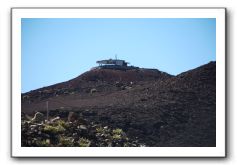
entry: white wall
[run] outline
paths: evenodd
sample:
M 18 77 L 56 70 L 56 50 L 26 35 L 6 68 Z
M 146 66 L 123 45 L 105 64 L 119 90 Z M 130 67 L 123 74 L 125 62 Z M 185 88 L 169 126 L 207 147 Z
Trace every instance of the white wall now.
M 237 91 L 234 84 L 237 84 L 237 76 L 236 72 L 237 62 L 235 50 L 237 46 L 235 29 L 237 24 L 237 3 L 233 0 L 0 0 L 0 77 L 0 152 L 0 164 L 40 164 L 51 165 L 58 164 L 56 165 L 65 164 L 78 164 L 82 163 L 93 164 L 149 164 L 198 164 L 202 165 L 209 164 L 237 164 L 237 120 L 235 117 L 237 117 L 237 108 L 235 98 L 237 98 Z M 227 26 L 228 34 L 227 48 L 228 50 L 228 95 L 228 138 L 228 157 L 225 159 L 183 159 L 140 159 L 136 160 L 132 159 L 76 159 L 16 159 L 10 158 L 10 79 L 10 7 L 226 7 L 228 14 L 228 28 Z

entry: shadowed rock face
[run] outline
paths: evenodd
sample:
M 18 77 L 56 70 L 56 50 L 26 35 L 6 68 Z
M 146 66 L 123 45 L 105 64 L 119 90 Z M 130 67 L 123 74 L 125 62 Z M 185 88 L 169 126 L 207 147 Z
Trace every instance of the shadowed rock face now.
M 216 145 L 216 62 L 210 62 L 210 63 L 180 74 L 176 76 L 172 76 L 166 73 L 155 70 L 142 69 L 125 71 L 117 70 L 101 69 L 88 71 L 76 78 L 69 81 L 29 92 L 22 95 L 22 112 L 32 116 L 37 110 L 45 114 L 46 106 L 45 102 L 49 100 L 50 117 L 59 116 L 62 118 L 67 118 L 69 112 L 74 112 L 91 122 L 97 122 L 103 125 L 108 125 L 115 128 L 121 128 L 128 136 L 138 140 L 148 146 L 165 146 L 178 147 L 185 146 L 196 147 L 200 146 L 207 147 Z

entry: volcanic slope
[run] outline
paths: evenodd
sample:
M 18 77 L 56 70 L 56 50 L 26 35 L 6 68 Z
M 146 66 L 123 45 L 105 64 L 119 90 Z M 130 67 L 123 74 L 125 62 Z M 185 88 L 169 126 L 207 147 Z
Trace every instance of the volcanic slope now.
M 22 95 L 22 112 L 30 114 L 36 111 L 46 111 L 45 104 L 48 100 L 51 114 L 56 113 L 66 114 L 70 111 L 78 112 L 88 120 L 102 123 L 114 127 L 122 128 L 130 137 L 134 137 L 148 146 L 181 147 L 212 147 L 216 146 L 216 62 L 210 62 L 210 63 L 180 74 L 176 76 L 172 76 L 166 73 L 155 70 L 132 70 L 128 71 L 108 70 L 102 69 L 89 71 L 72 80 L 26 93 Z
M 139 86 L 145 82 L 163 81 L 173 76 L 155 69 L 138 69 L 130 70 L 122 71 L 124 70 L 101 69 L 93 69 L 95 70 L 88 71 L 73 79 L 68 81 L 50 86 L 39 89 L 22 94 L 22 112 L 33 111 L 38 111 L 45 110 L 45 102 L 48 101 L 50 102 L 50 108 L 55 109 L 55 108 L 66 107 L 70 108 L 71 107 L 77 108 L 82 107 L 92 107 L 114 105 L 121 105 L 121 98 L 115 97 L 114 99 L 113 95 L 126 93 L 128 90 Z

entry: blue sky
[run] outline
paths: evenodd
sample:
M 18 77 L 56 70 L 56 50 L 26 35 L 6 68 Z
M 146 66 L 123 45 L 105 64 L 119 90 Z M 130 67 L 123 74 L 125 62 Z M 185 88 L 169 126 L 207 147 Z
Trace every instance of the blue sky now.
M 216 60 L 216 20 L 211 18 L 196 18 L 192 19 L 186 18 L 165 18 L 161 19 L 157 18 L 116 18 L 112 19 L 106 18 L 101 18 L 97 19 L 91 18 L 86 19 L 64 18 L 23 18 L 21 24 L 22 29 L 21 33 L 22 37 L 21 46 L 22 47 L 21 58 L 22 70 L 21 68 L 22 77 L 21 84 L 23 93 L 32 90 L 57 83 L 69 80 L 77 76 L 95 66 L 97 66 L 96 61 L 104 59 L 114 58 L 116 53 L 119 59 L 123 59 L 135 66 L 147 68 L 155 68 L 173 75 L 192 69 L 209 62 Z

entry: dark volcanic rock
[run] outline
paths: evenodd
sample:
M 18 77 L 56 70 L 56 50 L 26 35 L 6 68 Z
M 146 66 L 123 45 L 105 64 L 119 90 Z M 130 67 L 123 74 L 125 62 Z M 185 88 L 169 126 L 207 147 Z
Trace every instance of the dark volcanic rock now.
M 77 120 L 78 120 L 79 117 L 77 113 L 73 112 L 69 112 L 68 119 L 69 122 L 73 122 Z
M 130 137 L 137 140 L 147 146 L 186 147 L 212 147 L 216 146 L 216 62 L 210 62 L 210 63 L 180 74 L 176 76 L 171 76 L 157 70 L 138 70 L 120 71 L 105 69 L 88 71 L 75 79 L 62 83 L 30 92 L 22 95 L 22 111 L 26 114 L 31 114 L 33 109 L 44 112 L 45 110 L 45 103 L 50 96 L 49 107 L 51 108 L 50 113 L 61 118 L 68 115 L 69 111 L 79 115 L 75 120 L 79 121 L 81 119 L 86 120 L 79 125 L 86 125 L 91 122 L 109 126 L 115 128 L 120 128 Z M 91 132 L 88 132 L 88 136 L 95 138 Z M 96 138 L 107 138 L 100 134 Z M 97 92 L 89 92 L 94 88 Z M 105 144 L 113 146 L 113 142 Z M 83 135 L 87 137 L 86 133 L 84 129 Z M 82 131 L 79 126 L 78 131 Z M 89 131 L 91 129 L 86 127 Z

